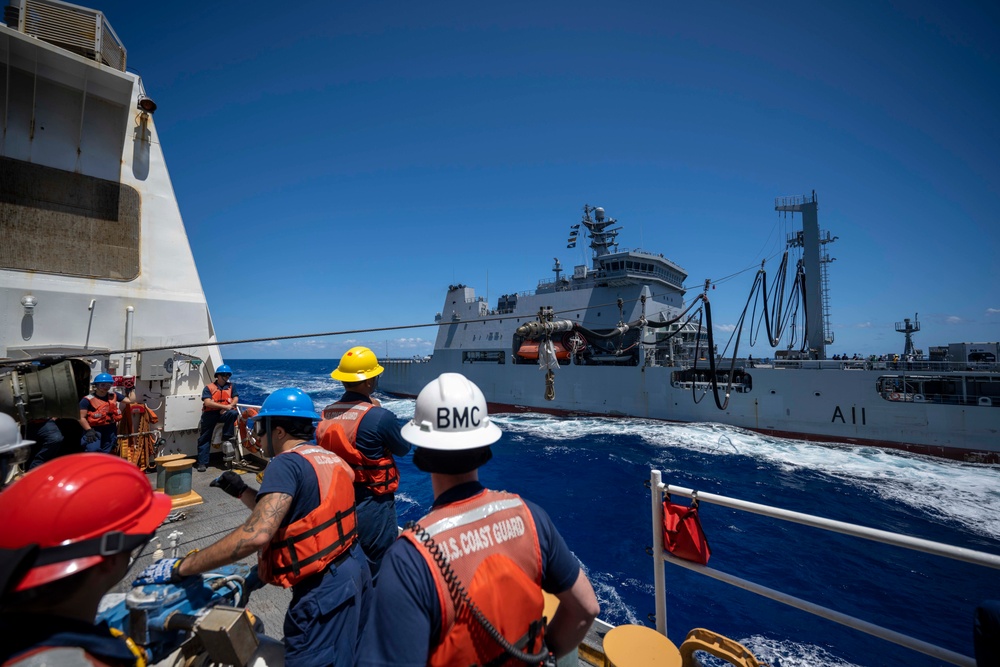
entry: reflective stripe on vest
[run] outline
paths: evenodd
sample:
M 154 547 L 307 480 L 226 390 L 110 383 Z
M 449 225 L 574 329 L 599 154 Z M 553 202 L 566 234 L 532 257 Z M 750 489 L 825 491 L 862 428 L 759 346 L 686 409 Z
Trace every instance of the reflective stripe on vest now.
M 93 426 L 101 426 L 119 422 L 123 418 L 118 406 L 117 398 L 114 392 L 109 392 L 106 399 L 102 399 L 92 394 L 87 396 L 89 402 L 91 407 L 86 417 L 89 424 Z
M 229 404 L 232 398 L 232 391 L 233 387 L 232 383 L 227 383 L 226 388 L 222 390 L 214 381 L 207 386 L 211 393 L 211 400 L 216 401 L 214 402 Z M 203 412 L 212 411 L 223 411 L 218 408 L 211 408 L 205 407 L 203 401 Z
M 26 653 L 2 663 L 2 667 L 83 667 L 87 666 L 100 667 L 111 667 L 118 665 L 135 664 L 135 662 L 129 663 L 112 661 L 107 662 L 90 654 L 82 648 L 76 647 L 43 647 Z
M 503 492 L 486 490 L 471 498 L 434 509 L 421 522 L 470 598 L 490 622 L 510 643 L 516 643 L 528 634 L 531 625 L 542 618 L 544 603 L 541 587 L 542 561 L 535 523 L 530 511 L 519 496 Z M 402 533 L 421 553 L 434 579 L 441 612 L 441 634 L 434 643 L 428 661 L 428 665 L 477 664 L 484 665 L 501 656 L 503 649 L 481 629 L 477 620 L 468 612 L 457 614 L 447 581 L 429 548 L 412 529 Z M 524 649 L 528 652 L 537 651 L 542 643 L 539 635 Z
M 320 504 L 306 516 L 278 530 L 269 543 L 261 552 L 258 565 L 261 580 L 287 588 L 317 573 L 324 571 L 328 565 L 347 551 L 356 540 L 357 530 L 354 506 L 353 471 L 338 455 L 315 445 L 301 445 L 279 455 L 294 454 L 304 457 L 311 465 L 316 475 L 320 492 Z
M 383 456 L 375 460 L 366 456 L 356 447 L 357 433 L 361 420 L 368 411 L 376 406 L 366 402 L 336 402 L 323 409 L 323 418 L 317 430 L 317 444 L 340 455 L 355 471 L 355 484 L 369 489 L 373 495 L 386 495 L 392 493 L 398 488 L 399 480 L 398 469 L 392 456 L 382 447 Z M 323 423 L 334 422 L 341 426 L 346 437 L 346 442 L 335 435 L 328 435 L 324 443 Z

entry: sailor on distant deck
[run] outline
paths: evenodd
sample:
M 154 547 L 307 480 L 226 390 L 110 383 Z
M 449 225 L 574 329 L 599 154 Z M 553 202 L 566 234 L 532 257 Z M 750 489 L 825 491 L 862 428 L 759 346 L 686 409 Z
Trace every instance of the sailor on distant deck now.
M 340 400 L 327 406 L 322 413 L 323 419 L 317 430 L 317 443 L 334 451 L 351 465 L 355 473 L 354 485 L 359 537 L 362 548 L 369 559 L 372 576 L 376 582 L 382 558 L 397 536 L 398 526 L 394 493 L 399 483 L 399 472 L 393 457 L 408 454 L 411 446 L 401 435 L 396 415 L 381 406 L 372 396 L 378 384 L 378 377 L 384 370 L 370 348 L 358 346 L 348 350 L 342 357 L 337 369 L 330 376 L 344 384 L 345 392 Z M 330 437 L 328 426 L 332 423 L 339 424 L 348 438 Z
M 359 664 L 364 667 L 382 667 L 390 665 L 486 665 L 503 656 L 506 650 L 484 629 L 465 604 L 456 609 L 452 594 L 457 583 L 490 624 L 523 654 L 515 660 L 528 661 L 524 653 L 538 655 L 548 650 L 558 658 L 574 651 L 600 610 L 591 584 L 544 510 L 515 494 L 487 489 L 479 483 L 478 469 L 491 458 L 490 445 L 501 437 L 501 430 L 488 418 L 485 399 L 478 387 L 459 373 L 445 373 L 424 387 L 417 398 L 413 420 L 403 427 L 403 437 L 415 445 L 414 465 L 430 474 L 435 498 L 431 511 L 391 546 L 383 562 L 371 616 L 366 627 Z M 544 630 L 544 646 L 539 633 L 544 604 L 543 589 L 559 598 L 558 609 Z M 445 563 L 450 573 L 441 571 Z
M 235 424 L 239 414 L 236 408 L 238 404 L 238 393 L 230 380 L 232 373 L 230 366 L 223 364 L 216 368 L 214 382 L 204 387 L 202 394 L 203 410 L 200 423 L 200 433 L 198 441 L 196 467 L 199 472 L 204 472 L 209 462 L 212 436 L 216 426 L 220 421 L 223 423 L 222 436 L 223 441 L 233 441 L 235 434 Z
M 80 416 L 79 421 L 84 430 L 80 445 L 88 452 L 114 453 L 114 448 L 117 442 L 118 424 L 123 417 L 121 405 L 132 401 L 134 391 L 127 397 L 112 390 L 114 379 L 109 373 L 101 373 L 94 378 L 94 391 L 79 402 Z

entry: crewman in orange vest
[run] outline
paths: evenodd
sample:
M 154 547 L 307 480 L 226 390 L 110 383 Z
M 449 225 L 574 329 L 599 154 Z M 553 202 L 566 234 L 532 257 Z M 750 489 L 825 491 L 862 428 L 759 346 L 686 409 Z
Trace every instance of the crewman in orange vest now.
M 327 406 L 322 413 L 323 419 L 317 430 L 317 444 L 337 453 L 355 470 L 354 486 L 359 538 L 362 548 L 369 560 L 373 582 L 377 584 L 377 575 L 382 558 L 398 535 L 398 525 L 394 495 L 399 483 L 399 472 L 393 457 L 406 455 L 412 446 L 401 435 L 397 416 L 383 407 L 371 396 L 377 387 L 378 377 L 384 370 L 370 348 L 358 346 L 350 349 L 343 355 L 337 368 L 331 373 L 331 377 L 344 383 L 345 392 L 340 400 Z M 347 438 L 331 437 L 329 424 L 339 424 Z
M 88 452 L 113 453 L 117 438 L 118 424 L 123 416 L 122 404 L 130 403 L 132 399 L 112 390 L 114 377 L 107 373 L 100 373 L 94 379 L 94 391 L 79 402 L 80 416 L 79 421 L 84 430 L 80 445 Z
M 243 502 L 253 512 L 243 525 L 208 547 L 182 558 L 161 559 L 141 572 L 134 584 L 170 583 L 238 561 L 258 551 L 259 577 L 265 582 L 292 589 L 292 597 L 284 624 L 285 664 L 289 667 L 317 667 L 329 665 L 354 665 L 363 623 L 367 619 L 371 584 L 369 568 L 357 541 L 352 469 L 339 456 L 310 442 L 314 432 L 313 422 L 319 419 L 311 398 L 299 388 L 275 390 L 264 402 L 254 422 L 254 431 L 270 459 L 259 492 L 249 487 L 236 472 L 227 471 L 211 483 Z
M 0 539 L 0 664 L 4 667 L 36 667 L 40 665 L 101 665 L 111 667 L 138 667 L 145 664 L 145 655 L 139 648 L 112 634 L 106 624 L 94 624 L 101 598 L 125 576 L 133 553 L 148 542 L 172 508 L 169 496 L 153 491 L 145 475 L 127 460 L 98 453 L 74 453 L 42 464 L 0 492 L 0 516 L 3 522 Z
M 230 381 L 232 370 L 226 363 L 216 367 L 214 382 L 204 387 L 202 394 L 203 406 L 197 450 L 196 470 L 204 473 L 209 462 L 212 435 L 216 426 L 221 420 L 223 424 L 222 437 L 224 441 L 232 441 L 235 436 L 235 424 L 239 414 L 236 408 L 238 401 L 238 395 L 234 386 Z
M 501 437 L 501 430 L 488 418 L 485 397 L 477 386 L 459 373 L 445 373 L 424 387 L 417 398 L 413 419 L 402 428 L 403 437 L 415 445 L 413 465 L 430 474 L 435 500 L 429 513 L 417 523 L 409 525 L 384 558 L 359 662 L 362 667 L 402 664 L 450 665 L 537 664 L 550 653 L 557 659 L 575 650 L 600 611 L 592 585 L 544 510 L 518 495 L 484 488 L 479 482 L 478 469 L 492 457 L 490 445 Z M 555 614 L 543 628 L 543 590 L 556 596 L 560 603 Z

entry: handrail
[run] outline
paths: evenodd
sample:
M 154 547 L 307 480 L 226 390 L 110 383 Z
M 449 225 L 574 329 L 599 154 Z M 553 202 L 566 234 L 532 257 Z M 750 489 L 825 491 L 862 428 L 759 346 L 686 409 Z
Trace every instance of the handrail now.
M 675 558 L 663 549 L 663 513 L 662 504 L 664 492 L 696 499 L 701 503 L 709 503 L 827 530 L 993 568 L 1000 569 L 1000 556 L 922 539 L 760 504 L 662 483 L 661 471 L 653 469 L 650 476 L 654 569 L 654 583 L 656 591 L 656 630 L 666 636 L 666 587 L 663 563 L 674 564 L 846 626 L 925 654 L 946 662 L 964 667 L 975 667 L 976 663 L 973 658 L 810 602 L 712 568 Z

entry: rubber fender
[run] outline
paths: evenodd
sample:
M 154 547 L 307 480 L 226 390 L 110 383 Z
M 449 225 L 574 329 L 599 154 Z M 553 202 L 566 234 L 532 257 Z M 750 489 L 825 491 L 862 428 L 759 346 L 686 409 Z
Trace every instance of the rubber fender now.
M 682 661 L 682 667 L 699 667 L 699 662 L 694 658 L 695 651 L 703 651 L 739 667 L 768 667 L 764 663 L 760 663 L 752 653 L 741 644 L 727 637 L 703 628 L 695 628 L 690 631 L 679 648 Z

